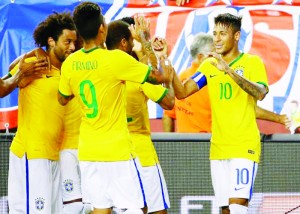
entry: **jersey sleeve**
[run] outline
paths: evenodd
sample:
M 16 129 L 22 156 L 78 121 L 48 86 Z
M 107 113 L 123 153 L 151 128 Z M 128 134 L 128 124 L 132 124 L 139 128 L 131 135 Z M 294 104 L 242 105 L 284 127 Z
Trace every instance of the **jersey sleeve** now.
M 59 89 L 58 89 L 60 94 L 64 97 L 68 97 L 72 95 L 73 94 L 72 92 L 69 84 L 70 80 L 70 75 L 68 67 L 69 67 L 68 59 L 66 59 L 63 63 L 61 69 L 61 75 L 59 85 Z
M 257 56 L 252 56 L 250 66 L 251 64 L 252 68 L 251 70 L 254 72 L 251 72 L 250 79 L 251 81 L 262 84 L 266 87 L 268 88 L 268 83 L 266 71 L 265 66 L 262 60 Z
M 116 71 L 115 75 L 118 79 L 128 81 L 140 83 L 145 83 L 148 78 L 149 75 L 152 68 L 149 66 L 138 61 L 131 56 L 124 52 L 119 50 L 112 50 L 114 51 L 110 51 L 113 56 L 114 59 L 118 59 L 119 60 L 111 65 L 116 69 L 112 69 L 112 71 Z
M 161 102 L 161 100 L 165 97 L 168 92 L 168 89 L 165 88 L 161 85 L 155 85 L 145 82 L 147 83 L 142 84 L 141 86 L 142 90 L 147 97 L 153 101 L 157 103 Z

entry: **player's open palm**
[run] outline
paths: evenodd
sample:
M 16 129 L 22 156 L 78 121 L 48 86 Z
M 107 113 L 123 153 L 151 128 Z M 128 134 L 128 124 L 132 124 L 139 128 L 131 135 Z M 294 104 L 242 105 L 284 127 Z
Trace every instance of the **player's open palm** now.
M 220 55 L 214 52 L 210 52 L 212 53 L 209 53 L 209 57 L 210 56 L 216 59 L 216 61 L 211 61 L 211 64 L 217 68 L 217 69 L 226 73 L 228 73 L 228 72 L 230 68 L 227 64 L 221 57 Z
M 134 28 L 133 28 L 135 33 L 137 36 L 136 40 L 139 41 L 146 41 L 150 40 L 150 20 L 145 18 L 144 16 L 136 16 L 134 17 L 135 23 Z

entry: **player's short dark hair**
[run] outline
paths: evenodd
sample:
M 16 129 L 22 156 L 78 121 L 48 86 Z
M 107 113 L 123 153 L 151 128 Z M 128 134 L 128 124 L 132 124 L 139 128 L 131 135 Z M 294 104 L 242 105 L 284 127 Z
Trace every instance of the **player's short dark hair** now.
M 131 35 L 131 33 L 128 27 L 129 27 L 129 24 L 125 22 L 120 20 L 115 20 L 117 21 L 113 21 L 108 24 L 108 31 L 106 39 L 106 45 L 109 50 L 115 49 L 119 44 L 123 38 L 127 40 L 127 41 L 130 39 Z
M 135 22 L 133 17 L 126 16 L 128 17 L 124 17 L 120 19 L 120 20 L 125 22 L 129 24 L 130 25 L 135 25 Z
M 103 25 L 104 23 L 104 18 L 100 7 L 98 4 L 91 2 L 82 2 L 75 8 L 73 14 L 73 18 L 79 34 L 85 40 L 95 39 L 98 33 L 98 30 L 102 23 Z
M 215 17 L 214 21 L 215 25 L 221 24 L 232 28 L 234 33 L 240 31 L 241 29 L 241 25 L 242 17 L 240 16 L 236 16 L 229 13 L 225 13 L 223 14 L 219 14 L 219 15 Z
M 45 20 L 38 24 L 34 31 L 33 36 L 35 43 L 38 47 L 46 47 L 47 50 L 49 46 L 48 43 L 48 37 L 52 37 L 54 41 L 57 41 L 59 37 L 62 33 L 64 29 L 72 30 L 76 30 L 76 28 L 71 15 L 70 12 L 56 13 L 55 11 L 55 13 L 48 16 Z

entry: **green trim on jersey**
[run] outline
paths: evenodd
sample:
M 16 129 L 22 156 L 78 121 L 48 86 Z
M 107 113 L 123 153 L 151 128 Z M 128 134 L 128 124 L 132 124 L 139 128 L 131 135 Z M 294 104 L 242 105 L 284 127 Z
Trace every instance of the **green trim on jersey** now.
M 158 103 L 160 103 L 167 94 L 168 93 L 168 89 L 166 89 L 162 96 L 160 96 L 162 97 L 158 99 L 157 102 Z
M 95 50 L 101 48 L 99 47 L 95 47 L 89 50 L 85 50 L 84 48 L 81 48 L 81 51 L 85 53 L 89 53 Z
M 245 53 L 241 53 L 241 54 L 230 63 L 229 62 L 229 67 L 230 67 L 240 59 L 244 54 Z
M 147 73 L 145 77 L 145 78 L 141 84 L 145 83 L 147 80 L 149 76 L 152 69 L 151 65 L 150 67 L 149 65 Z

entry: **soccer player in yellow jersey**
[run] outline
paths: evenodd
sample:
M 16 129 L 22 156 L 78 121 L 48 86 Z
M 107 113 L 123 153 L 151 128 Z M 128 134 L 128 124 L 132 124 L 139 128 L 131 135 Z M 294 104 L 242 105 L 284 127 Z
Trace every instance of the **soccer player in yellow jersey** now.
M 19 95 L 18 124 L 18 129 L 10 148 L 10 156 L 8 186 L 8 199 L 10 212 L 15 214 L 22 213 L 38 213 L 42 214 L 57 213 L 62 213 L 62 204 L 60 186 L 60 171 L 58 162 L 59 154 L 59 143 L 62 127 L 65 108 L 58 103 L 56 98 L 60 76 L 60 68 L 63 61 L 75 50 L 76 30 L 72 17 L 69 13 L 56 13 L 49 16 L 37 26 L 33 34 L 36 45 L 40 47 L 46 47 L 46 51 L 51 64 L 50 72 L 35 80 L 25 87 L 20 89 Z
M 127 126 L 126 108 L 125 81 L 140 82 L 162 83 L 168 79 L 157 70 L 157 59 L 152 49 L 150 40 L 149 23 L 142 17 L 137 17 L 136 31 L 152 66 L 140 63 L 123 51 L 117 50 L 110 51 L 99 47 L 106 39 L 107 27 L 99 5 L 92 2 L 83 2 L 74 9 L 73 17 L 76 27 L 83 41 L 83 48 L 69 56 L 62 65 L 58 97 L 59 102 L 63 105 L 67 104 L 74 97 L 80 104 L 83 115 L 80 128 L 78 153 L 82 178 L 82 189 L 83 199 L 88 198 L 92 205 L 94 214 L 110 214 L 113 206 L 120 208 L 127 208 L 127 213 L 146 213 L 147 211 L 142 179 L 140 175 L 141 166 L 132 153 L 131 142 Z
M 255 112 L 256 104 L 257 100 L 262 100 L 268 92 L 268 85 L 265 67 L 261 59 L 257 56 L 239 52 L 238 45 L 241 32 L 241 22 L 242 18 L 227 13 L 218 15 L 214 20 L 213 38 L 216 53 L 210 53 L 211 57 L 202 63 L 195 74 L 183 84 L 180 81 L 176 75 L 174 75 L 173 84 L 176 97 L 182 99 L 200 90 L 203 86 L 207 85 L 211 102 L 212 114 L 212 133 L 210 154 L 212 182 L 216 198 L 217 203 L 222 209 L 222 214 L 247 214 L 248 204 L 251 197 L 261 151 L 260 134 L 256 123 Z
M 149 99 L 159 104 L 166 109 L 171 109 L 174 104 L 174 94 L 172 86 L 170 85 L 166 88 L 160 85 L 154 85 L 147 83 L 142 84 L 131 82 L 126 82 L 126 107 L 128 127 L 133 144 L 134 150 L 142 166 L 142 172 L 148 209 L 148 213 L 163 214 L 167 213 L 167 210 L 170 206 L 168 191 L 164 177 L 155 148 L 151 139 L 151 135 L 148 108 L 147 103 Z M 119 49 L 132 55 L 133 45 L 133 37 L 129 29 L 129 24 L 120 20 L 110 22 L 108 26 L 108 32 L 106 40 L 106 45 L 109 50 Z

